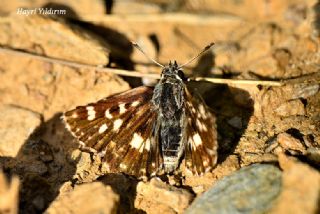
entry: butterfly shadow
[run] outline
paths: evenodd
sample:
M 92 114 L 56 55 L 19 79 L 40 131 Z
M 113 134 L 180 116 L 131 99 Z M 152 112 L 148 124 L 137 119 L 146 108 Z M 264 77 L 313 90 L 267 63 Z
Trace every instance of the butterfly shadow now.
M 109 173 L 97 179 L 106 185 L 111 186 L 112 190 L 117 194 L 120 196 L 120 205 L 118 208 L 118 213 L 134 213 L 141 214 L 146 213 L 145 211 L 138 209 L 134 207 L 134 203 L 136 198 L 137 193 L 136 191 L 139 180 L 138 180 L 132 176 L 130 176 L 120 173 Z
M 58 196 L 60 187 L 67 181 L 74 183 L 73 177 L 76 170 L 75 163 L 70 160 L 70 151 L 74 150 L 79 146 L 72 141 L 72 136 L 67 132 L 61 119 L 61 114 L 57 114 L 47 121 L 42 123 L 28 138 L 20 149 L 15 158 L 7 157 L 0 157 L 0 162 L 4 167 L 4 172 L 9 176 L 14 175 L 18 175 L 21 182 L 19 201 L 19 213 L 41 213 L 46 210 L 52 201 Z

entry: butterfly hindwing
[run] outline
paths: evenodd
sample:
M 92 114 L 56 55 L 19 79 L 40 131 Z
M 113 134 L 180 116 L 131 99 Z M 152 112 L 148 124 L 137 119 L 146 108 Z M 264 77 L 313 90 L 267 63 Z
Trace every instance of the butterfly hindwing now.
M 157 142 L 154 138 L 154 130 L 157 114 L 153 109 L 151 99 L 152 99 L 153 89 L 148 87 L 142 86 L 101 100 L 95 103 L 88 104 L 87 106 L 80 106 L 73 110 L 69 111 L 64 114 L 64 119 L 68 128 L 71 132 L 80 142 L 83 146 L 89 148 L 93 151 L 100 153 L 110 172 L 122 172 L 134 175 L 138 177 L 156 173 L 156 171 L 160 166 L 160 153 L 153 148 L 159 147 Z
M 216 126 L 215 120 L 215 116 L 211 113 L 209 109 L 206 105 L 201 99 L 191 95 L 186 87 L 186 114 L 188 119 L 187 124 L 187 128 L 186 132 L 187 136 L 187 142 L 185 150 L 185 159 L 186 167 L 194 174 L 200 175 L 212 169 L 216 165 L 217 159 L 217 147 L 218 149 Z

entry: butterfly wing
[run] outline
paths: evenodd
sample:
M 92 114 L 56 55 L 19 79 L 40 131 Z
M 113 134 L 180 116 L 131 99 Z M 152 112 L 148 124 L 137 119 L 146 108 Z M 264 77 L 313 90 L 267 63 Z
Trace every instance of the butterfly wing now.
M 216 120 L 215 116 L 211 113 L 209 109 L 206 105 L 201 99 L 191 95 L 186 87 L 186 104 L 187 125 L 186 129 L 187 138 L 187 142 L 185 150 L 185 159 L 186 167 L 194 174 L 202 175 L 205 172 L 209 171 L 216 165 L 217 159 L 217 153 L 218 145 L 217 141 Z
M 157 114 L 152 105 L 151 101 L 153 93 L 153 88 L 142 86 L 101 100 L 95 103 L 88 104 L 87 106 L 80 106 L 73 110 L 69 111 L 64 114 L 64 120 L 72 134 L 79 140 L 82 145 L 103 156 L 103 160 L 110 172 L 122 172 L 140 177 L 152 175 L 157 173 L 161 166 L 161 156 L 159 152 L 159 147 L 157 139 L 155 139 L 155 126 Z

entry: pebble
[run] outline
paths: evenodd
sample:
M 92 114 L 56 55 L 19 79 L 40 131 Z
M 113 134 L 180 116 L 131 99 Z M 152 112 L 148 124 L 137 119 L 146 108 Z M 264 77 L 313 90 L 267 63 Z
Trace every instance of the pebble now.
M 141 209 L 145 210 L 148 213 L 153 213 L 153 206 L 158 207 L 161 205 L 168 213 L 182 213 L 190 203 L 193 198 L 192 194 L 186 190 L 175 187 L 167 184 L 156 178 L 152 178 L 148 183 L 143 182 L 139 182 L 136 189 L 137 193 L 136 201 L 140 201 L 140 199 L 145 198 L 149 200 L 143 203 L 139 203 Z
M 281 172 L 276 166 L 265 164 L 255 164 L 244 168 L 243 168 L 229 176 L 226 177 L 219 181 L 210 189 L 192 203 L 190 207 L 186 210 L 185 214 L 201 214 L 210 213 L 229 214 L 266 213 L 272 206 L 280 193 L 281 187 Z
M 289 134 L 287 133 L 281 133 L 277 135 L 277 137 L 270 141 L 269 142 L 265 150 L 267 153 L 271 152 L 275 154 L 284 153 L 284 152 L 288 152 L 293 155 L 304 154 L 306 154 L 306 148 L 303 143 L 300 142 L 300 141 Z
M 234 117 L 227 121 L 228 123 L 228 124 L 237 129 L 241 129 L 242 127 L 242 120 L 241 118 L 236 116 L 237 117 Z
M 306 113 L 306 111 L 304 105 L 301 100 L 297 99 L 295 100 L 291 100 L 284 103 L 283 103 L 275 109 L 275 113 L 279 116 L 285 117 L 299 115 L 305 115 Z
M 291 94 L 292 96 L 291 100 L 292 99 L 304 98 L 305 99 L 316 94 L 319 90 L 319 84 L 297 84 L 292 86 L 293 89 Z
M 80 185 L 75 187 L 73 191 L 67 192 L 56 199 L 44 213 L 52 214 L 65 213 L 65 214 L 78 213 L 88 214 L 95 213 L 101 213 L 116 214 L 117 212 L 119 201 L 119 196 L 115 193 L 113 191 L 110 186 L 106 186 L 99 182 L 89 183 Z
M 91 182 L 95 180 L 102 174 L 100 170 L 101 160 L 97 155 L 92 155 L 86 152 L 82 152 L 78 153 L 78 151 L 73 152 L 76 153 L 73 155 L 79 154 L 76 165 L 76 170 L 73 178 L 78 180 L 76 181 L 80 183 L 85 182 Z

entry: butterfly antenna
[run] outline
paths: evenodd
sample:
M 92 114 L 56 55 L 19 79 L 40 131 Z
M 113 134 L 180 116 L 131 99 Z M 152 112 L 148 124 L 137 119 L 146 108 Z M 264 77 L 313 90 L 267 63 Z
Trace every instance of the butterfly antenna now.
M 211 43 L 208 45 L 199 53 L 194 57 L 185 63 L 179 66 L 179 68 L 183 68 L 182 67 L 187 65 L 193 61 L 207 51 L 216 43 L 211 42 L 213 43 Z
M 131 42 L 134 47 L 136 48 L 142 53 L 151 61 L 163 68 L 166 67 L 155 60 L 153 59 L 145 53 L 141 47 L 136 43 L 135 42 Z

